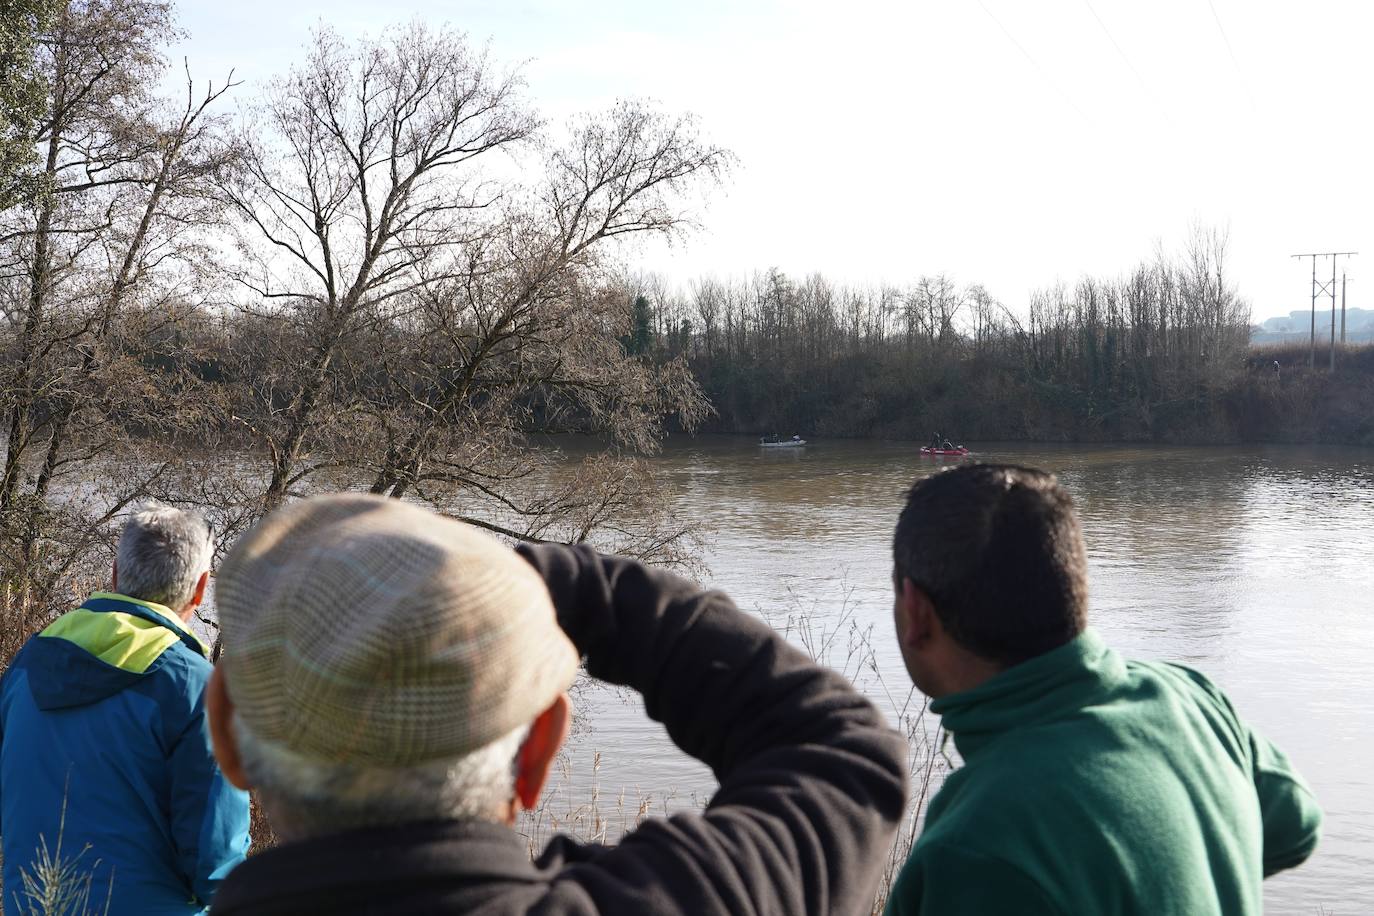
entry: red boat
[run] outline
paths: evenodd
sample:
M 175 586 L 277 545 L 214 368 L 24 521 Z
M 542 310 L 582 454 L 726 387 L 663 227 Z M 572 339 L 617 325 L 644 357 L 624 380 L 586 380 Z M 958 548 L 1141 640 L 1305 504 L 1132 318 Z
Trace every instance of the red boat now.
M 965 456 L 970 454 L 970 450 L 966 447 L 960 446 L 952 448 L 941 448 L 937 449 L 929 446 L 920 447 L 920 454 L 942 456 Z

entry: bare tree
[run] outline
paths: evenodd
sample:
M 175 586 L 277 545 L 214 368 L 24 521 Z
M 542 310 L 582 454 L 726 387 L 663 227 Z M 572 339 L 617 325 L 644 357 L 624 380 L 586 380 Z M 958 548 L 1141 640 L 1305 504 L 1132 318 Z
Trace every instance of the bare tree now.
M 608 279 L 597 246 L 626 233 L 670 233 L 683 227 L 687 216 L 673 208 L 671 195 L 696 179 L 715 176 L 725 162 L 724 152 L 698 143 L 688 121 L 668 118 L 632 103 L 621 103 L 603 118 L 579 123 L 567 145 L 549 155 L 546 181 L 525 207 L 508 212 L 500 232 L 465 246 L 463 264 L 425 282 L 420 319 L 428 346 L 404 363 L 426 374 L 422 384 L 403 378 L 403 389 L 422 400 L 409 419 L 404 437 L 390 439 L 373 490 L 399 497 L 416 480 L 440 430 L 469 426 L 480 404 L 485 426 L 520 426 L 520 404 L 540 403 L 544 429 L 577 429 L 609 436 L 615 444 L 643 454 L 656 449 L 662 416 L 676 412 L 689 427 L 702 416 L 704 405 L 682 362 L 659 366 L 629 358 L 618 346 L 624 315 L 620 303 L 596 289 Z
M 55 0 L 0 0 L 0 209 L 7 208 L 29 197 L 35 190 L 32 171 L 37 158 L 32 140 L 34 124 L 42 117 L 45 99 L 44 80 L 39 61 L 39 45 L 41 37 L 49 28 L 60 4 Z
M 607 293 L 616 272 L 609 245 L 633 234 L 670 235 L 691 225 L 683 197 L 720 176 L 729 155 L 699 139 L 692 123 L 630 101 L 573 122 L 561 143 L 538 134 L 539 122 L 519 95 L 519 80 L 469 49 L 461 35 L 414 25 L 348 48 L 328 31 L 318 34 L 307 63 L 274 85 L 259 118 L 265 129 L 247 140 L 250 164 L 222 189 L 239 220 L 241 313 L 263 323 L 280 351 L 240 379 L 252 393 L 238 414 L 266 450 L 270 468 L 263 508 L 277 504 L 313 475 L 332 469 L 366 475 L 373 491 L 396 497 L 416 493 L 446 504 L 461 494 L 487 499 L 496 515 L 520 515 L 524 523 L 499 529 L 530 536 L 562 502 L 516 491 L 544 461 L 525 441 L 534 432 L 573 430 L 606 436 L 612 448 L 640 454 L 654 450 L 670 413 L 690 427 L 706 409 L 684 363 L 656 364 L 631 358 L 618 347 L 623 306 Z M 622 484 L 644 475 L 623 473 Z
M 156 49 L 171 27 L 167 4 L 137 0 L 96 0 L 66 3 L 42 38 L 39 60 L 49 95 L 34 141 L 42 152 L 41 194 L 0 216 L 0 299 L 4 305 L 4 404 L 8 433 L 0 491 L 0 554 L 13 601 L 45 609 L 65 579 L 92 560 L 91 547 L 100 545 L 116 512 L 147 491 L 169 461 L 140 461 L 132 474 L 125 459 L 145 450 L 148 437 L 174 437 L 187 406 L 171 390 L 188 382 L 145 361 L 146 346 L 188 310 L 184 289 L 204 258 L 198 229 L 217 209 L 207 178 L 234 156 L 209 113 L 228 85 L 196 92 L 188 76 L 186 101 L 176 108 L 155 98 L 150 91 L 163 69 Z
M 330 30 L 319 31 L 305 63 L 271 86 L 257 123 L 244 131 L 248 167 L 230 175 L 222 190 L 239 221 L 240 260 L 233 277 L 249 295 L 244 311 L 274 315 L 294 325 L 309 342 L 301 364 L 282 376 L 271 391 L 259 391 L 259 408 L 245 419 L 271 456 L 265 506 L 271 508 L 319 465 L 301 461 L 342 350 L 426 280 L 441 280 L 447 264 L 459 264 L 458 248 L 489 236 L 498 220 L 505 187 L 478 168 L 498 151 L 527 141 L 538 122 L 524 109 L 515 76 L 494 70 L 484 55 L 472 52 L 460 35 L 415 24 L 349 48 Z

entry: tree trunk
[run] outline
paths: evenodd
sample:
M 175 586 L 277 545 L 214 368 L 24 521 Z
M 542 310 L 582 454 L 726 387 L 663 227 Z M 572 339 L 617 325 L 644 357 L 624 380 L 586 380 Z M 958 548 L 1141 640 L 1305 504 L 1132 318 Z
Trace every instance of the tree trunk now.
M 327 382 L 329 369 L 337 346 L 338 334 L 333 334 L 325 346 L 321 348 L 306 384 L 297 397 L 291 411 L 291 418 L 281 446 L 276 452 L 272 464 L 272 474 L 263 499 L 264 511 L 271 511 L 283 503 L 300 455 L 300 449 L 311 422 L 320 396 Z
M 28 308 L 20 341 L 21 361 L 13 383 L 11 395 L 14 399 L 10 412 L 9 433 L 4 471 L 0 478 L 0 519 L 5 519 L 13 509 L 22 470 L 22 460 L 30 441 L 30 423 L 34 399 L 33 383 L 36 371 L 35 340 L 46 312 L 48 287 L 51 277 L 52 242 L 51 233 L 56 199 L 50 188 L 39 197 L 34 237 L 34 255 L 29 274 L 30 287 Z M 46 184 L 55 182 L 62 136 L 61 125 L 54 125 L 49 141 L 45 165 Z

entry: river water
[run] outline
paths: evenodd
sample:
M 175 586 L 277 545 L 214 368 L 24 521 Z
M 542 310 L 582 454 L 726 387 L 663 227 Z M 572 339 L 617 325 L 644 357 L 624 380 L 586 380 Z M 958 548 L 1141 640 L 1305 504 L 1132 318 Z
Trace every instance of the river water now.
M 1283 749 L 1311 784 L 1326 812 L 1323 843 L 1307 865 L 1266 881 L 1266 905 L 1270 913 L 1347 914 L 1374 912 L 1374 533 L 1374 451 L 1336 448 L 1184 448 L 1017 445 L 975 445 L 976 458 L 1040 466 L 1057 474 L 1079 504 L 1090 557 L 1091 623 L 1127 656 L 1182 662 L 1203 671 L 1226 690 L 1241 715 Z M 850 668 L 865 691 L 888 711 L 906 706 L 909 685 L 891 637 L 890 536 L 905 486 L 954 459 L 922 458 L 913 443 L 823 440 L 800 450 L 762 449 L 745 437 L 700 437 L 672 442 L 658 459 L 679 517 L 699 523 L 707 536 L 702 580 L 818 648 L 835 667 Z M 556 789 L 573 809 L 595 786 L 612 836 L 643 807 L 656 813 L 705 801 L 715 787 L 708 770 L 676 751 L 634 698 L 608 690 L 584 689 L 577 696 L 580 724 Z

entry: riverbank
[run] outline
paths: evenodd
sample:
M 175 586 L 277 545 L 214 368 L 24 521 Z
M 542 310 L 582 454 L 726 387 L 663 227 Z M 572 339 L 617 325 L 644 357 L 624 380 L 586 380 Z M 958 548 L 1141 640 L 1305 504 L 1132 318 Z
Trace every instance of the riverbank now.
M 1318 443 L 1374 447 L 1374 345 L 1338 347 L 1336 371 L 1328 370 L 1328 351 L 1319 352 L 1316 366 L 1309 369 L 1307 346 L 1251 348 L 1241 363 L 1203 374 L 1182 390 L 1144 384 L 1119 374 L 1068 376 L 1039 371 L 1033 365 L 1011 366 L 954 358 L 905 372 L 885 360 L 836 360 L 801 368 L 790 364 L 755 363 L 727 371 L 707 360 L 693 360 L 693 368 L 716 412 L 703 430 L 731 434 L 787 433 L 834 438 L 928 439 L 934 431 L 964 440 L 1095 443 L 1155 443 L 1195 445 Z

